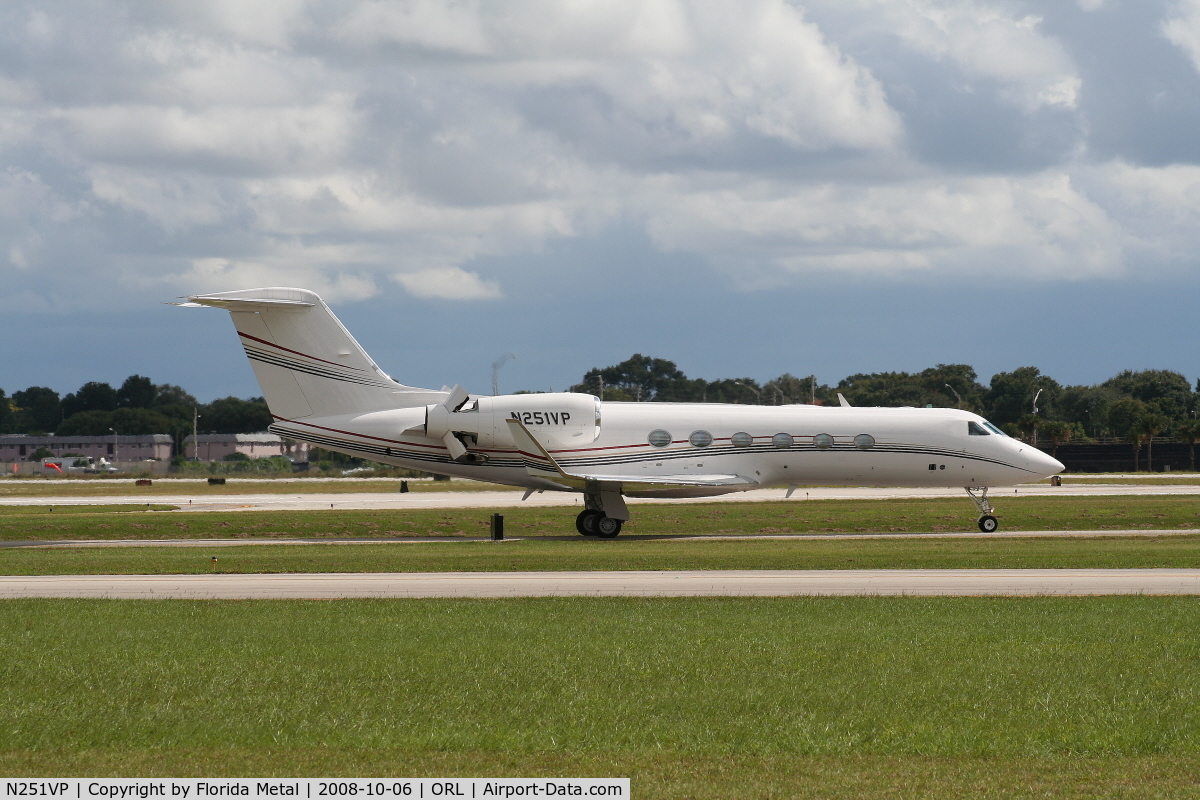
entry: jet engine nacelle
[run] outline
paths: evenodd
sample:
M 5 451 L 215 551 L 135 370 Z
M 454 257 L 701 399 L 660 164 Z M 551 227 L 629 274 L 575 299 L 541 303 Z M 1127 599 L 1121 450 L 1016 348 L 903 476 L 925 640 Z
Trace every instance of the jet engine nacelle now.
M 428 405 L 426 411 L 426 435 L 444 440 L 448 434 L 471 439 L 481 448 L 506 447 L 513 445 L 505 420 L 518 418 L 538 441 L 555 447 L 573 444 L 591 444 L 600 434 L 600 401 L 594 396 L 576 393 L 543 393 L 538 394 L 479 397 L 468 400 L 455 412 L 445 404 Z

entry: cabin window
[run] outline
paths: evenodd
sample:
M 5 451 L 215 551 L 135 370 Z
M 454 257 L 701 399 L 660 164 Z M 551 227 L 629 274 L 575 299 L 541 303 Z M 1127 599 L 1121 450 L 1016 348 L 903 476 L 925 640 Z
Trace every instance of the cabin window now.
M 871 435 L 863 433 L 856 436 L 854 440 L 854 443 L 857 448 L 861 450 L 867 450 L 871 448 L 875 445 L 875 439 Z
M 712 434 L 707 431 L 702 430 L 698 430 L 689 435 L 689 443 L 693 446 L 699 448 L 704 448 L 709 446 L 713 440 Z
M 749 433 L 743 432 L 733 433 L 731 440 L 732 445 L 736 447 L 750 447 L 753 443 L 753 438 Z
M 772 445 L 777 448 L 789 448 L 793 446 L 794 440 L 790 434 L 786 433 L 777 433 L 772 438 Z
M 816 448 L 822 450 L 827 450 L 832 448 L 834 442 L 832 436 L 826 433 L 822 433 L 814 436 L 813 443 Z
M 968 421 L 968 431 L 969 435 L 982 436 L 990 435 L 990 432 L 980 424 L 974 421 Z
M 666 430 L 658 429 L 651 432 L 648 436 L 648 441 L 652 446 L 659 447 L 664 447 L 670 444 L 672 440 L 672 435 Z

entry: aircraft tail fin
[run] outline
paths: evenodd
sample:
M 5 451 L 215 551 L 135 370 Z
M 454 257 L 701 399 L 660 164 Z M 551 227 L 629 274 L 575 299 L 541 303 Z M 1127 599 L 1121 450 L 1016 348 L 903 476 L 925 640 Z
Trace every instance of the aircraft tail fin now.
M 217 293 L 188 297 L 188 304 L 211 306 L 228 310 L 271 412 L 276 418 L 293 419 L 315 416 L 329 416 L 414 406 L 438 401 L 446 394 L 400 385 L 381 370 L 315 292 L 302 289 L 273 287 Z

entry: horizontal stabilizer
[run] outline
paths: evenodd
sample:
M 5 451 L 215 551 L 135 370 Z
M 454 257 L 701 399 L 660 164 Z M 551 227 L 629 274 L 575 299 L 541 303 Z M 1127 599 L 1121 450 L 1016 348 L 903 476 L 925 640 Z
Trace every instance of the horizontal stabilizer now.
M 307 297 L 298 290 L 279 288 L 260 290 L 254 290 L 188 297 L 189 304 L 217 307 L 232 311 L 248 311 L 279 310 L 289 308 L 303 309 L 315 307 L 317 299 L 314 295 Z M 256 296 L 254 292 L 273 294 L 275 296 Z M 236 296 L 240 294 L 247 296 Z
M 576 489 L 593 488 L 598 484 L 603 487 L 619 487 L 619 491 L 637 491 L 668 488 L 721 487 L 735 488 L 756 486 L 757 482 L 737 475 L 729 474 L 692 474 L 661 476 L 633 476 L 611 475 L 563 470 L 559 464 L 531 434 L 521 421 L 508 418 L 507 423 L 528 474 L 553 481 Z

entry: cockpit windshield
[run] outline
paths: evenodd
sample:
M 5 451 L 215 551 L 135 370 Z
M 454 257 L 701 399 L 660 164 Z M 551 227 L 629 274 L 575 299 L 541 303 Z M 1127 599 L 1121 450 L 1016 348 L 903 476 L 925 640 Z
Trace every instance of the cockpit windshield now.
M 983 420 L 982 424 L 973 421 L 968 421 L 968 431 L 969 435 L 980 436 L 993 435 L 1006 436 L 998 427 L 989 422 Z

